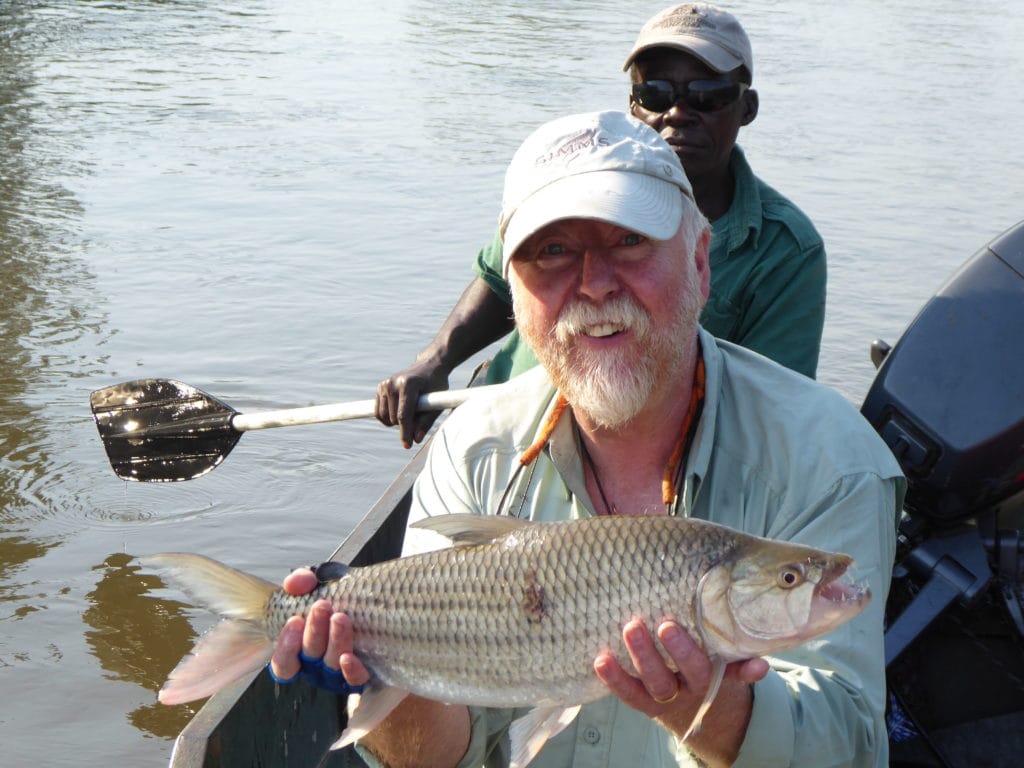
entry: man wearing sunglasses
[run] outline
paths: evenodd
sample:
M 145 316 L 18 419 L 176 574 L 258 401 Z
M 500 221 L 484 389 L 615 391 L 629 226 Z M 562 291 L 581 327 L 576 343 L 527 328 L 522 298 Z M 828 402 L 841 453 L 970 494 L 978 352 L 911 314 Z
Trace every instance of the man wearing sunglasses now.
M 733 15 L 707 4 L 683 4 L 665 9 L 645 23 L 623 67 L 631 76 L 630 111 L 657 131 L 676 152 L 691 183 L 697 205 L 712 224 L 711 259 L 711 296 L 701 316 L 701 325 L 717 337 L 745 346 L 807 376 L 815 377 L 824 318 L 827 261 L 822 240 L 811 222 L 796 206 L 754 175 L 736 141 L 740 128 L 754 121 L 758 111 L 758 94 L 752 87 L 753 60 L 749 38 Z M 401 442 L 407 447 L 422 440 L 438 414 L 414 412 L 420 393 L 448 388 L 448 376 L 454 368 L 491 343 L 508 334 L 508 338 L 490 364 L 488 383 L 504 381 L 536 365 L 534 354 L 521 338 L 511 318 L 509 285 L 502 274 L 502 240 L 497 237 L 479 252 L 475 265 L 476 275 L 431 343 L 421 351 L 412 365 L 379 383 L 376 395 L 376 417 L 387 426 L 399 425 Z

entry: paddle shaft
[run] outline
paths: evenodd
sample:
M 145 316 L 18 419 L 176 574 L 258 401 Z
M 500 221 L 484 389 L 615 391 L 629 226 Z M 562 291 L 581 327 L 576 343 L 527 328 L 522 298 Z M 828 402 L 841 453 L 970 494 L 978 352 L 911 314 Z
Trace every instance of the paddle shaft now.
M 170 482 L 193 479 L 207 473 L 220 464 L 233 448 L 244 431 L 364 418 L 375 415 L 375 400 L 370 400 L 243 414 L 215 397 L 182 382 L 166 379 L 141 379 L 103 388 L 92 393 L 90 403 L 103 445 L 115 474 L 124 479 L 148 482 Z M 443 410 L 454 407 L 490 388 L 474 387 L 469 389 L 442 391 L 427 394 L 418 399 L 418 410 Z
M 252 413 L 238 413 L 233 416 L 230 423 L 233 428 L 240 432 L 271 428 L 295 426 L 371 417 L 375 415 L 375 399 Z M 439 391 L 421 395 L 417 405 L 417 411 L 438 411 L 456 407 L 470 397 L 482 394 L 497 385 L 491 385 L 463 389 Z

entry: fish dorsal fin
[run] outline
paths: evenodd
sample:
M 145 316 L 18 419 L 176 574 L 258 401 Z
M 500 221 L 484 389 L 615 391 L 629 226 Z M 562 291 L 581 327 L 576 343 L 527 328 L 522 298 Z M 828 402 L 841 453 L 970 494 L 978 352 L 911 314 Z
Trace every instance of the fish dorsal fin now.
M 409 526 L 434 531 L 448 538 L 456 545 L 477 544 L 487 544 L 506 534 L 536 524 L 530 521 L 512 517 L 502 516 L 467 514 L 456 514 L 440 515 L 424 518 L 413 523 Z
M 581 704 L 569 707 L 537 707 L 512 723 L 509 729 L 510 744 L 511 744 L 509 768 L 525 768 L 539 752 L 547 741 L 557 735 L 575 720 L 581 708 Z

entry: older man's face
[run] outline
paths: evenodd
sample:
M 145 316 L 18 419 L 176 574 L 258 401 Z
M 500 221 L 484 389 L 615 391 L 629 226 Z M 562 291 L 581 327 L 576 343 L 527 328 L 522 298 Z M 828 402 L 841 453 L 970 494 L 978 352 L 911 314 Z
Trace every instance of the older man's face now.
M 688 339 L 692 338 L 709 288 L 705 241 L 696 258 L 687 251 L 681 233 L 667 241 L 655 241 L 608 223 L 577 219 L 552 223 L 528 239 L 517 251 L 509 266 L 516 319 L 521 333 L 571 405 L 589 414 L 600 426 L 614 429 L 625 425 L 664 381 L 678 381 Z

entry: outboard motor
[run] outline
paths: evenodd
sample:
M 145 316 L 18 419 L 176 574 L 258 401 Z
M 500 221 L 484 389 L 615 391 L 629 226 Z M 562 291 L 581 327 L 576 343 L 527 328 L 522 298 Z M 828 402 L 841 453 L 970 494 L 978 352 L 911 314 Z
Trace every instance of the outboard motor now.
M 890 696 L 890 739 L 893 766 L 1024 766 L 1024 538 L 1024 225 L 1023 221 L 974 254 L 930 300 L 892 349 L 876 341 L 871 355 L 880 368 L 861 410 L 893 451 L 909 481 L 898 542 L 897 563 L 887 606 L 886 659 Z

